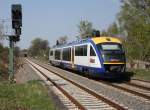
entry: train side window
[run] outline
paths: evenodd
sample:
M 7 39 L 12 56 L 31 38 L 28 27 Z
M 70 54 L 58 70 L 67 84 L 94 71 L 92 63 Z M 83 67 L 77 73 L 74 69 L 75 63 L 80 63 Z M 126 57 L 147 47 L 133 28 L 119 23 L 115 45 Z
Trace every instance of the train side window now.
M 82 47 L 83 51 L 83 56 L 87 56 L 87 45 L 86 45 Z
M 96 54 L 92 46 L 90 46 L 90 56 L 96 56 Z
M 84 45 L 80 46 L 76 46 L 75 49 L 75 56 L 87 56 L 87 45 Z
M 53 51 L 50 51 L 50 56 L 53 56 Z
M 79 56 L 79 46 L 76 46 L 75 49 L 75 56 Z
M 61 50 L 59 49 L 60 50 L 55 50 L 55 58 L 56 60 L 60 60 Z
M 62 59 L 65 61 L 71 61 L 71 48 L 64 48 L 63 51 Z

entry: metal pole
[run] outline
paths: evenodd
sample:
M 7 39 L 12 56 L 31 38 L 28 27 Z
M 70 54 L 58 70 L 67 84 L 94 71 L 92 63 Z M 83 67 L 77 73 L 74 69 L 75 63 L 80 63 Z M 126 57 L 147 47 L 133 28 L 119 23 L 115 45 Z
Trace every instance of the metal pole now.
M 10 45 L 9 50 L 9 80 L 11 81 L 13 77 L 14 69 L 14 65 L 13 60 L 14 60 L 13 56 L 14 42 L 12 40 L 11 36 L 9 36 L 9 47 Z

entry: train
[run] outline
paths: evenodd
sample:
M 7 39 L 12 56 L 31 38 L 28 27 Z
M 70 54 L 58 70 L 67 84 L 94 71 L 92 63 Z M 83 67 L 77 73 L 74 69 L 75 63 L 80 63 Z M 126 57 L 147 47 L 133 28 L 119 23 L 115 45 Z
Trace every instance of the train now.
M 125 75 L 126 67 L 126 60 L 125 53 L 121 40 L 120 40 L 117 38 L 113 37 L 109 37 L 101 36 L 102 37 L 86 38 L 88 39 L 79 40 L 69 43 L 62 45 L 57 45 L 50 49 L 49 54 L 49 61 L 52 65 L 61 67 L 65 69 L 69 69 L 77 71 L 79 71 L 75 73 L 83 73 L 89 76 L 99 78 L 111 78 L 123 75 L 124 73 Z

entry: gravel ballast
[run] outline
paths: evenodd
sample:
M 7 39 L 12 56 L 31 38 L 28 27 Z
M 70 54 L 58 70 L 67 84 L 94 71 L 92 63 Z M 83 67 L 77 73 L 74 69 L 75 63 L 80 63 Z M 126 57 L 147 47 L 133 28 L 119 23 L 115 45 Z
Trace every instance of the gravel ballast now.
M 115 88 L 108 86 L 104 84 L 102 84 L 96 81 L 86 78 L 82 76 L 80 76 L 74 73 L 68 72 L 70 71 L 63 70 L 59 68 L 51 66 L 47 64 L 42 63 L 38 61 L 33 60 L 33 61 L 43 65 L 45 67 L 49 68 L 49 69 L 59 73 L 63 75 L 64 76 L 68 77 L 73 80 L 76 81 L 81 84 L 86 86 L 96 92 L 105 96 L 109 98 L 115 102 L 116 102 L 125 106 L 129 108 L 127 109 L 142 110 L 150 110 L 150 100 L 145 99 L 141 97 L 133 95 L 133 94 L 125 92 L 121 90 L 119 90 Z

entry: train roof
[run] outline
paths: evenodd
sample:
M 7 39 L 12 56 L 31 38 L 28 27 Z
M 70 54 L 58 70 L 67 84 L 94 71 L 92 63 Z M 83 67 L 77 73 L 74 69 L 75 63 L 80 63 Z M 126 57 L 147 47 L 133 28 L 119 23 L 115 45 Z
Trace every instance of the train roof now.
M 90 39 L 91 41 L 91 38 L 86 38 L 88 39 L 83 39 L 71 42 L 66 44 L 62 44 L 53 46 L 53 48 L 57 48 L 62 47 L 70 46 L 78 44 L 80 44 L 84 43 L 89 42 Z
M 109 37 L 101 36 L 102 37 L 98 37 L 83 39 L 79 40 L 69 43 L 61 45 L 57 45 L 53 46 L 53 48 L 66 47 L 79 44 L 86 43 L 92 41 L 96 44 L 109 42 L 109 43 L 113 42 L 111 43 L 120 43 L 121 45 L 121 41 L 117 38 L 113 37 Z
M 96 44 L 109 42 L 118 43 L 122 44 L 121 43 L 121 42 L 118 38 L 114 37 L 94 37 L 96 38 L 91 38 L 91 40 Z

